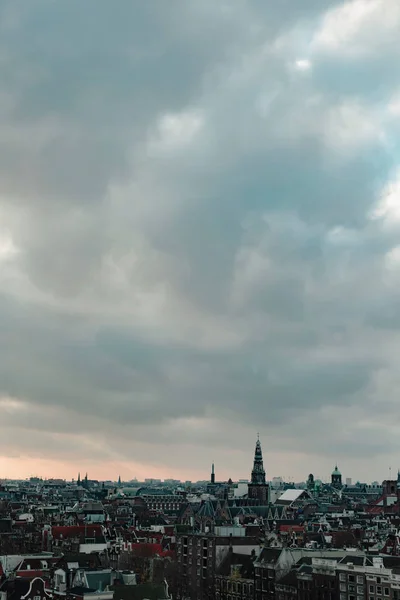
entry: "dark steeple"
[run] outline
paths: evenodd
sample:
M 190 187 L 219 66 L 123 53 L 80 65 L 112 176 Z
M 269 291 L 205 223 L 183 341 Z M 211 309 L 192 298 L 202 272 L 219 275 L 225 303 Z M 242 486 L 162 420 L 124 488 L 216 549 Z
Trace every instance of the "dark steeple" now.
M 256 444 L 254 457 L 253 468 L 251 475 L 251 482 L 248 487 L 248 497 L 259 500 L 260 505 L 265 505 L 269 503 L 269 487 L 266 481 L 266 476 L 263 464 L 263 460 L 261 444 L 258 436 Z
M 251 475 L 251 483 L 254 484 L 261 485 L 266 483 L 265 476 L 265 471 L 263 466 L 263 462 L 262 451 L 260 441 L 258 437 L 256 444 L 254 458 L 253 469 Z
M 215 484 L 215 476 L 214 463 L 212 463 L 211 478 L 211 484 Z

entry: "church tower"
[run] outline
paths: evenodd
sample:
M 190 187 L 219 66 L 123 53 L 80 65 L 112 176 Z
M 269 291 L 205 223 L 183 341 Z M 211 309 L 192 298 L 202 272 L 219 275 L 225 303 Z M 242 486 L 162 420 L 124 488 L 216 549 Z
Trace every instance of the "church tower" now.
M 342 487 L 342 476 L 339 470 L 337 465 L 336 464 L 334 471 L 332 472 L 331 479 L 331 486 L 337 489 L 341 489 Z
M 212 463 L 211 478 L 211 484 L 215 485 L 215 474 L 214 463 Z
M 263 464 L 262 450 L 259 438 L 258 438 L 256 443 L 253 468 L 251 475 L 251 482 L 248 486 L 248 499 L 258 499 L 260 505 L 267 505 L 269 502 L 269 487 L 266 481 L 265 472 Z

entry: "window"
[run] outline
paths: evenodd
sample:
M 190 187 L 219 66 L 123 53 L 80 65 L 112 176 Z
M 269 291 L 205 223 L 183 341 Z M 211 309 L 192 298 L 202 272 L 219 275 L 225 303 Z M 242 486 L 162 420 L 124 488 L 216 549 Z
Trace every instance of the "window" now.
M 340 594 L 340 600 L 346 600 L 346 594 Z
M 357 576 L 357 584 L 363 584 L 363 577 L 361 576 Z
M 346 585 L 344 583 L 340 583 L 340 590 L 341 592 L 345 592 L 346 590 Z
M 374 593 L 374 587 L 373 585 L 369 585 L 369 593 L 372 594 Z
M 379 577 L 377 577 L 377 580 L 376 580 L 379 585 L 381 582 L 381 578 Z
M 355 577 L 354 575 L 350 575 L 349 573 L 348 577 L 348 581 L 350 582 L 354 582 L 355 581 Z
M 376 591 L 377 594 L 382 594 L 382 588 L 381 586 L 377 586 Z
M 389 589 L 390 588 L 386 587 L 384 589 L 384 594 L 385 596 L 389 596 Z
M 353 595 L 349 595 L 349 600 L 355 600 L 355 596 Z
M 363 594 L 363 586 L 357 586 L 357 594 Z
M 355 586 L 351 584 L 349 584 L 348 589 L 349 592 L 354 592 L 355 590 Z
M 346 576 L 345 573 L 340 573 L 340 581 L 344 581 L 346 580 Z

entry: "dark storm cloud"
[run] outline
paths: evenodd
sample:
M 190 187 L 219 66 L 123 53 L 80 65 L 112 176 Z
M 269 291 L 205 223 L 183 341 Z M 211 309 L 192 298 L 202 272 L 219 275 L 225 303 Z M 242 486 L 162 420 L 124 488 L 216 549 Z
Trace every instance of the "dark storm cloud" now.
M 1 7 L 0 72 L 4 84 L 0 99 L 0 243 L 2 353 L 0 363 L 0 382 L 6 403 L 10 453 L 49 448 L 57 459 L 56 437 L 60 435 L 59 455 L 69 460 L 73 434 L 77 453 L 95 456 L 105 432 L 104 456 L 145 452 L 152 465 L 166 442 L 172 442 L 170 459 L 163 453 L 162 465 L 188 466 L 196 452 L 179 453 L 178 445 L 230 448 L 233 434 L 247 446 L 258 427 L 275 442 L 286 438 L 288 451 L 316 452 L 312 444 L 323 444 L 326 460 L 336 456 L 336 443 L 361 460 L 371 448 L 368 423 L 358 426 L 364 417 L 375 421 L 374 453 L 378 456 L 398 449 L 384 444 L 386 422 L 380 407 L 395 397 L 394 356 L 398 350 L 398 208 L 400 189 L 397 177 L 398 154 L 394 140 L 399 127 L 400 105 L 396 81 L 396 2 L 386 0 L 393 19 L 383 19 L 372 0 L 347 4 L 327 2 L 277 3 L 252 1 L 231 3 L 176 1 L 154 4 L 139 2 L 42 2 L 32 4 L 5 1 Z M 385 42 L 381 47 L 369 43 L 371 24 Z M 355 415 L 343 432 L 343 414 Z M 310 427 L 323 433 L 312 438 L 305 432 Z M 151 448 L 145 443 L 150 430 L 153 441 Z

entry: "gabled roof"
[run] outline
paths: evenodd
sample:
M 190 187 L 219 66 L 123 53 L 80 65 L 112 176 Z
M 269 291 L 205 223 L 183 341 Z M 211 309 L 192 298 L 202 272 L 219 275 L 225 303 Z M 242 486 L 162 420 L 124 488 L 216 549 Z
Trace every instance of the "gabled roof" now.
M 197 512 L 197 516 L 202 517 L 209 517 L 213 518 L 215 515 L 215 509 L 214 505 L 212 501 L 207 501 L 203 504 L 202 504 Z
M 263 548 L 261 552 L 256 561 L 256 563 L 276 563 L 279 558 L 281 554 L 282 550 L 282 548 Z
M 304 494 L 309 494 L 305 491 L 307 490 L 299 489 L 286 489 L 283 494 L 278 498 L 277 503 L 281 503 L 282 502 L 287 503 L 291 503 L 297 500 Z

